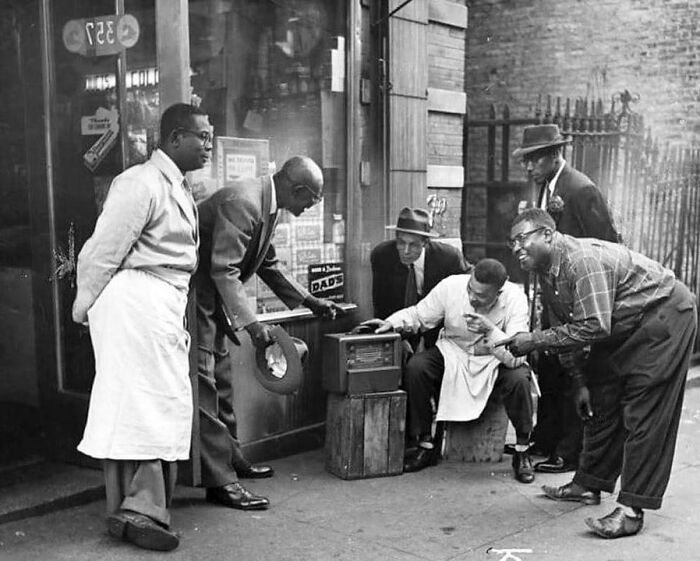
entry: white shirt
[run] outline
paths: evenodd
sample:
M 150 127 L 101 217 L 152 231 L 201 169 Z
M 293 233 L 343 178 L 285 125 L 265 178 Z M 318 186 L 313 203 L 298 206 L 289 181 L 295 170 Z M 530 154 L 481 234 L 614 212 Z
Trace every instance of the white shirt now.
M 277 213 L 277 206 L 276 187 L 274 181 L 274 176 L 270 176 L 271 192 L 270 214 L 273 215 Z
M 526 295 L 521 287 L 507 280 L 493 306 L 486 315 L 497 327 L 486 337 L 468 330 L 464 315 L 475 311 L 468 300 L 467 287 L 470 275 L 452 275 L 442 281 L 424 298 L 414 306 L 402 309 L 389 316 L 386 320 L 397 330 L 411 331 L 426 330 L 434 327 L 444 320 L 444 325 L 436 345 L 444 357 L 445 367 L 440 393 L 437 420 L 458 421 L 469 421 L 479 417 L 494 386 L 500 363 L 512 369 L 525 363 L 525 357 L 514 357 L 504 346 L 494 347 L 494 343 L 516 333 L 529 331 L 529 308 Z
M 555 189 L 557 181 L 562 171 L 566 164 L 566 160 L 562 159 L 562 163 L 552 179 L 546 186 L 546 188 L 549 196 L 541 196 L 539 203 L 539 207 L 543 210 L 547 210 L 547 204 L 549 199 L 552 195 Z M 544 188 L 542 194 L 544 195 Z
M 417 260 L 413 264 L 415 273 L 416 285 L 416 289 L 419 296 L 423 296 L 425 261 L 425 248 L 423 248 L 420 255 Z

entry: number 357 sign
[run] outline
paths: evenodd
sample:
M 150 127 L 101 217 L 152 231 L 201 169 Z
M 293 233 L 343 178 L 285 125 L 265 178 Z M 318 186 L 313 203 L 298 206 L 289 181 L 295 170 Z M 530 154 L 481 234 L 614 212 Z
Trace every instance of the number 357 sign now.
M 70 20 L 64 25 L 62 35 L 64 45 L 68 51 L 86 56 L 101 56 L 117 54 L 124 49 L 132 47 L 137 43 L 140 31 L 137 19 L 128 13 L 124 15 L 108 15 L 91 18 Z

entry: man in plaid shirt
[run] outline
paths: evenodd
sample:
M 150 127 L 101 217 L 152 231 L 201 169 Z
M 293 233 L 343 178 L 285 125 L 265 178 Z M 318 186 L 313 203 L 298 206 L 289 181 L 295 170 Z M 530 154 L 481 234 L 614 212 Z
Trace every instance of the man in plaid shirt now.
M 577 411 L 584 420 L 584 444 L 578 469 L 571 482 L 560 487 L 543 486 L 544 493 L 551 499 L 599 504 L 601 491 L 613 492 L 617 477 L 622 477 L 618 505 L 611 514 L 599 519 L 587 518 L 586 523 L 597 534 L 608 539 L 639 533 L 643 525 L 643 509 L 659 509 L 669 480 L 689 362 L 697 326 L 694 295 L 670 271 L 658 263 L 621 245 L 590 238 L 577 239 L 557 232 L 551 215 L 540 209 L 529 209 L 516 217 L 511 228 L 510 246 L 522 269 L 537 273 L 552 320 L 550 329 L 519 333 L 501 342 L 517 357 L 538 349 L 558 353 L 574 384 Z

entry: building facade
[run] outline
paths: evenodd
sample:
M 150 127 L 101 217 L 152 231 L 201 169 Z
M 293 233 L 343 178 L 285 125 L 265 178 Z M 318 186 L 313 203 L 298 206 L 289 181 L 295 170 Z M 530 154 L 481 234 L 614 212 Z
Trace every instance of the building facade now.
M 432 209 L 435 229 L 447 239 L 459 236 L 462 181 L 461 126 L 466 107 L 465 82 L 466 7 L 464 1 L 294 0 L 31 0 L 0 2 L 2 69 L 0 127 L 7 140 L 0 158 L 2 200 L 0 230 L 0 404 L 1 465 L 44 456 L 82 461 L 75 451 L 84 424 L 94 365 L 88 330 L 71 322 L 70 309 L 75 293 L 75 257 L 90 235 L 114 175 L 146 159 L 157 144 L 160 112 L 174 102 L 195 100 L 209 113 L 215 132 L 213 164 L 190 177 L 197 197 L 204 197 L 238 176 L 271 173 L 293 154 L 307 154 L 322 166 L 326 184 L 323 203 L 297 219 L 284 217 L 275 236 L 278 253 L 301 283 L 313 283 L 317 264 L 337 267 L 344 272 L 344 287 L 336 296 L 356 306 L 343 321 L 319 321 L 305 311 L 286 311 L 262 282 L 251 282 L 248 289 L 262 320 L 282 324 L 292 334 L 306 340 L 311 350 L 303 389 L 292 397 L 269 394 L 253 380 L 253 348 L 247 341 L 232 350 L 237 373 L 236 402 L 242 440 L 252 458 L 268 458 L 322 445 L 326 398 L 321 386 L 321 347 L 324 333 L 348 330 L 355 323 L 371 316 L 369 254 L 404 205 Z

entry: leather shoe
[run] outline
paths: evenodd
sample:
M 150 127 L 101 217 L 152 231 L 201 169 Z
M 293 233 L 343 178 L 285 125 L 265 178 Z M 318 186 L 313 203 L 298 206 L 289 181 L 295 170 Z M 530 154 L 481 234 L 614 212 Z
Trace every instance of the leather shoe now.
M 527 484 L 533 482 L 535 478 L 531 459 L 528 452 L 514 452 L 512 463 L 515 473 L 515 477 L 519 482 Z
M 119 510 L 107 517 L 107 525 L 109 534 L 114 537 L 131 543 L 144 549 L 160 551 L 171 551 L 179 546 L 179 536 L 154 520 L 146 516 L 136 512 L 125 510 Z
M 249 464 L 241 468 L 234 468 L 239 478 L 256 479 L 269 478 L 274 475 L 274 470 L 271 466 L 265 465 Z
M 546 460 L 536 463 L 534 467 L 535 471 L 545 473 L 562 473 L 571 471 L 575 471 L 577 466 L 574 464 L 555 454 L 551 454 Z
M 599 505 L 601 500 L 599 491 L 584 491 L 580 493 L 577 493 L 572 490 L 572 482 L 571 482 L 559 487 L 555 487 L 546 485 L 542 485 L 542 490 L 547 497 L 554 500 L 580 502 L 587 505 Z
M 238 482 L 234 482 L 220 487 L 207 488 L 206 493 L 206 499 L 208 502 L 242 510 L 264 510 L 268 508 L 270 502 L 267 498 L 255 495 L 246 489 Z
M 419 471 L 427 467 L 437 465 L 438 457 L 437 448 L 429 449 L 419 446 L 417 450 L 416 454 L 405 460 L 403 470 L 405 472 L 414 472 Z
M 637 534 L 643 527 L 643 512 L 637 517 L 633 517 L 626 514 L 621 507 L 617 507 L 608 515 L 600 519 L 586 518 L 585 523 L 598 535 L 604 538 L 611 539 Z

